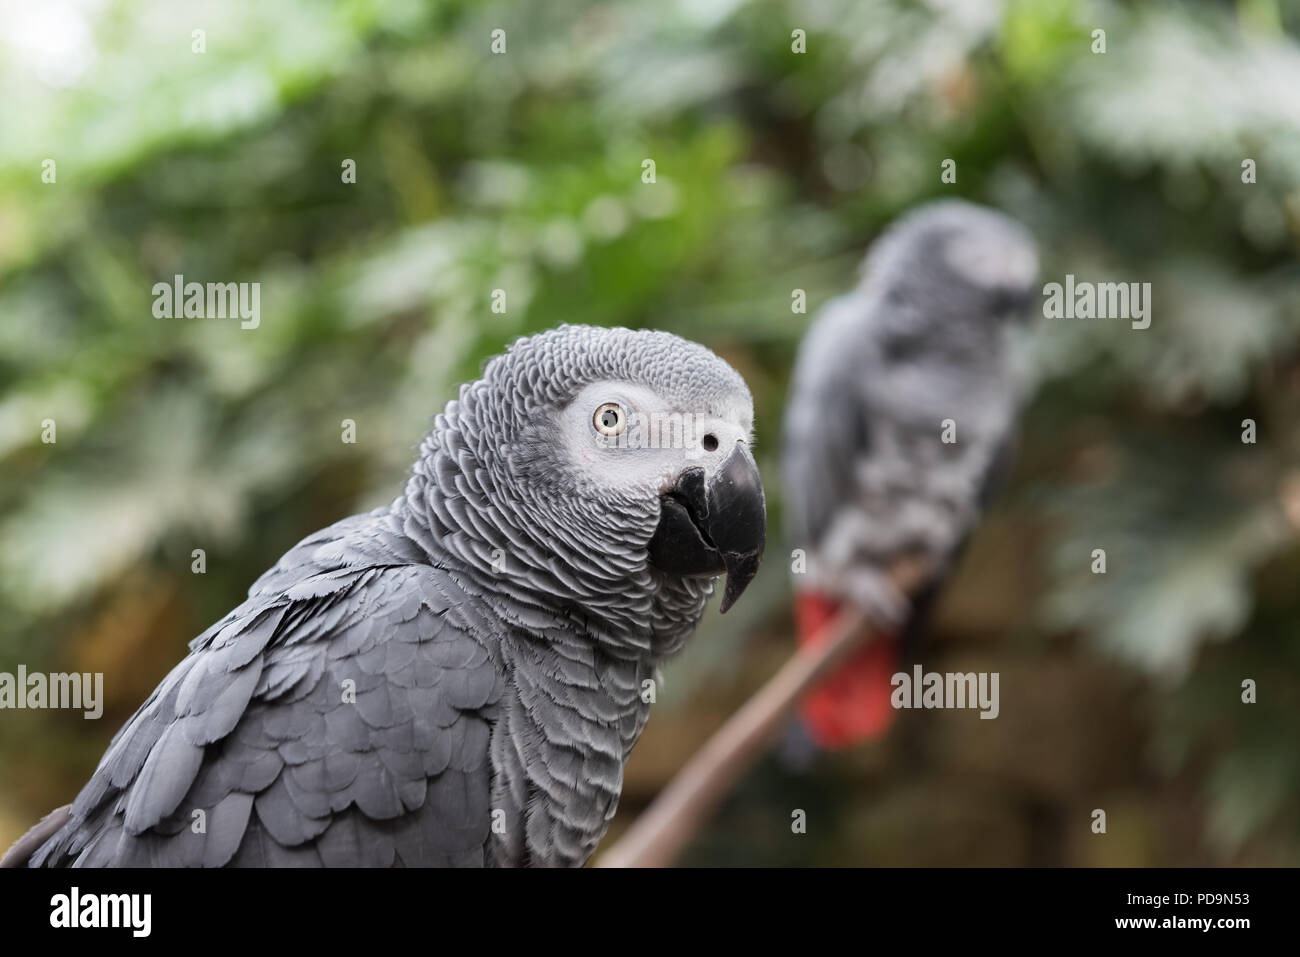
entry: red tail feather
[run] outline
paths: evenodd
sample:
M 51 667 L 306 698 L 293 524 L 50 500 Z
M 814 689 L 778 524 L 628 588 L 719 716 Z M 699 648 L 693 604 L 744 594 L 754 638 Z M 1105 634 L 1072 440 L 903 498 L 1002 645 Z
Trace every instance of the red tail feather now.
M 883 735 L 892 721 L 895 712 L 890 703 L 891 678 L 899 669 L 898 639 L 894 636 L 881 636 L 874 639 L 856 653 L 804 699 L 802 713 L 812 735 L 819 745 L 828 748 L 842 748 Z M 824 633 L 824 628 L 839 610 L 840 602 L 823 594 L 806 592 L 795 595 L 795 610 L 798 641 L 802 645 L 816 642 Z

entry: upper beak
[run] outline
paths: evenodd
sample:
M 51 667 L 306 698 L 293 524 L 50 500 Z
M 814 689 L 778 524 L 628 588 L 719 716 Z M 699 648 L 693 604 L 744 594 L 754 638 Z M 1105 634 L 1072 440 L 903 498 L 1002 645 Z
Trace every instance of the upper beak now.
M 1001 315 L 1010 316 L 1023 321 L 1029 319 L 1031 315 L 1036 289 L 1028 287 L 1000 289 L 995 295 L 994 310 Z
M 745 443 L 740 443 L 707 481 L 704 468 L 690 467 L 680 475 L 675 486 L 661 497 L 661 519 L 648 547 L 651 564 L 662 571 L 687 577 L 710 577 L 726 573 L 727 581 L 720 610 L 725 614 L 757 573 L 764 547 L 766 522 L 764 490 L 756 464 Z

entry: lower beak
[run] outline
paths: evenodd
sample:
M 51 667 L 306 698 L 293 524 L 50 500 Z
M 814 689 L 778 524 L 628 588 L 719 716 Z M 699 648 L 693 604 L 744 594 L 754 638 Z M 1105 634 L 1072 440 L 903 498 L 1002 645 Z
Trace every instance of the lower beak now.
M 726 613 L 757 573 L 764 547 L 766 522 L 764 490 L 756 464 L 745 443 L 739 444 L 709 479 L 701 466 L 684 470 L 673 489 L 661 496 L 661 519 L 648 547 L 650 563 L 660 571 L 685 577 L 713 577 L 725 573 L 727 580 L 720 611 Z

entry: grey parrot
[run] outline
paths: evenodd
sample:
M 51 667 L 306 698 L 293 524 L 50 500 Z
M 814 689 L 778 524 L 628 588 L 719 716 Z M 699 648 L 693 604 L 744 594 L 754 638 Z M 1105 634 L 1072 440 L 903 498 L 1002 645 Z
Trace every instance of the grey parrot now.
M 251 587 L 248 599 L 192 642 L 188 654 L 116 735 L 91 779 L 72 804 L 50 815 L 9 851 L 8 866 L 577 866 L 591 855 L 616 810 L 626 758 L 649 718 L 647 687 L 663 659 L 680 649 L 700 620 L 716 577 L 727 574 L 724 612 L 756 573 L 766 533 L 763 489 L 752 454 L 753 401 L 741 376 L 708 349 L 663 332 L 564 326 L 514 343 L 448 404 L 425 439 L 404 492 L 389 506 L 346 519 L 299 542 Z M 657 417 L 689 428 L 631 431 Z
M 901 649 L 912 644 L 945 575 L 978 516 L 989 488 L 1007 460 L 1022 389 L 1007 331 L 1028 315 L 1038 272 L 1036 245 L 1023 227 L 1003 214 L 963 201 L 937 201 L 911 212 L 880 236 L 864 262 L 859 288 L 827 305 L 800 346 L 785 418 L 782 457 L 787 533 L 793 548 L 804 550 L 806 569 L 794 582 L 798 641 L 817 642 L 827 623 L 847 604 L 859 607 L 890 634 L 867 645 L 804 700 L 802 716 L 815 743 L 838 748 L 883 734 L 892 719 L 890 678 L 899 669 Z M 925 568 L 921 584 L 905 595 L 891 573 L 903 561 Z

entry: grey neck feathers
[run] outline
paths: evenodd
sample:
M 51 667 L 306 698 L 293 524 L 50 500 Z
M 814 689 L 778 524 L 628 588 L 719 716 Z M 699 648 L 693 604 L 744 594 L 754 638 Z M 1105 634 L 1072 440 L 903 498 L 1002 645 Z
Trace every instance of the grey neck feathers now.
M 465 388 L 459 400 L 450 402 L 421 446 L 420 455 L 404 493 L 392 507 L 404 533 L 424 550 L 430 561 L 459 575 L 497 611 L 506 625 L 537 634 L 554 629 L 558 621 L 586 636 L 611 656 L 654 663 L 678 650 L 697 624 L 713 585 L 709 580 L 668 579 L 647 565 L 645 546 L 657 520 L 657 506 L 632 508 L 630 503 L 613 503 L 620 511 L 610 515 L 611 502 L 583 504 L 581 496 L 563 493 L 555 479 L 510 472 L 509 455 L 483 438 L 494 429 L 476 429 L 476 415 L 486 404 L 489 414 L 495 411 L 472 386 Z

